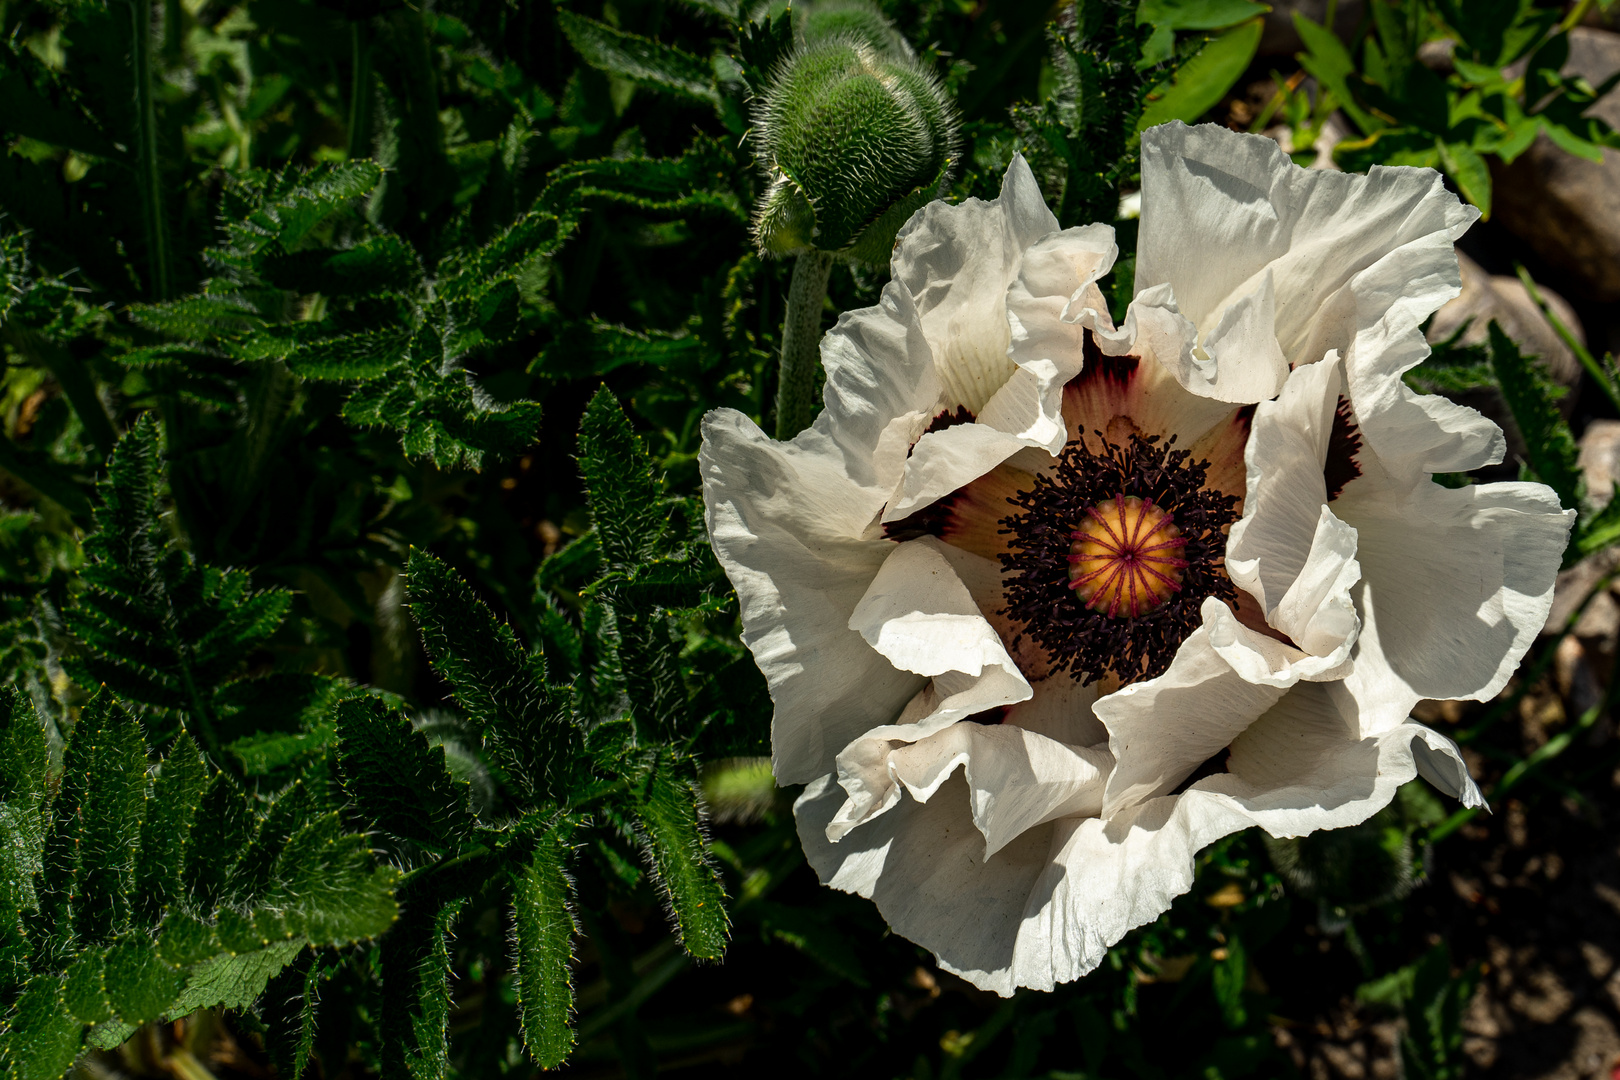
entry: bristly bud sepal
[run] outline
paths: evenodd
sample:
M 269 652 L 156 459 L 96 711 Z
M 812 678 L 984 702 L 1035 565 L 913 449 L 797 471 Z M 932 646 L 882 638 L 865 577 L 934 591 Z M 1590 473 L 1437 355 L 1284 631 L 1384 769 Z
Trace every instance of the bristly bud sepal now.
M 897 229 L 922 205 L 943 193 L 957 158 L 958 117 L 943 87 L 909 55 L 875 46 L 876 35 L 841 29 L 831 39 L 806 38 L 778 67 L 757 106 L 754 117 L 756 150 L 769 185 L 754 218 L 755 242 L 763 255 L 788 255 L 817 250 L 871 265 L 886 266 Z

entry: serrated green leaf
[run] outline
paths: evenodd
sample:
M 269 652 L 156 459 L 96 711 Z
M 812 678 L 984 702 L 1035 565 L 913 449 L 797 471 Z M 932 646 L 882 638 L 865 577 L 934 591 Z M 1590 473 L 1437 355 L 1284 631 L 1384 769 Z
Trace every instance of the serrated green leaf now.
M 549 797 L 567 764 L 574 737 L 570 724 L 545 685 L 542 661 L 525 656 L 510 626 L 501 623 L 446 564 L 424 552 L 413 549 L 407 564 L 407 601 L 435 670 L 451 684 L 456 700 L 490 745 L 496 762 L 525 794 Z
M 730 930 L 724 889 L 708 854 L 706 836 L 700 819 L 695 788 L 685 769 L 667 761 L 655 768 L 634 810 L 637 828 L 646 850 L 648 865 L 669 905 L 673 923 L 687 952 L 698 958 L 717 959 L 723 955 Z
M 200 753 L 189 737 L 182 733 L 174 742 L 157 773 L 141 832 L 141 841 L 135 867 L 133 898 L 136 918 L 148 924 L 156 924 L 166 906 L 180 897 L 183 878 L 185 846 L 207 783 L 207 772 Z
M 60 978 L 54 974 L 44 974 L 31 980 L 14 1007 L 7 1027 L 0 1035 L 0 1069 L 9 1080 L 59 1080 L 77 1056 L 82 1043 L 85 1027 L 68 1010 L 62 999 Z
M 92 949 L 81 954 L 68 968 L 62 980 L 63 1001 L 69 1012 L 86 1024 L 96 1024 L 112 1019 L 112 1009 L 105 989 L 105 956 L 101 951 Z
M 398 1045 L 385 1052 L 385 1058 L 391 1053 L 398 1053 L 398 1065 L 411 1080 L 445 1080 L 454 1075 L 449 1056 L 449 1031 L 452 966 L 448 944 L 455 923 L 465 904 L 465 899 L 457 898 L 441 905 L 419 929 L 421 941 L 399 942 L 397 933 L 390 941 L 391 947 L 412 950 L 409 968 L 402 971 L 395 957 L 392 967 L 385 958 L 385 983 L 391 976 L 405 979 L 409 984 L 397 1005 L 407 1010 L 407 1028 Z
M 1263 29 L 1263 19 L 1253 19 L 1216 34 L 1196 53 L 1179 66 L 1171 77 L 1152 89 L 1137 124 L 1137 132 L 1174 120 L 1195 121 L 1221 100 L 1246 70 L 1258 47 Z
M 652 461 L 611 392 L 604 386 L 594 395 L 581 422 L 579 437 L 579 458 L 596 532 L 606 562 L 610 567 L 627 568 L 654 556 L 667 524 L 657 508 L 663 487 L 655 476 Z
M 686 692 L 680 669 L 680 651 L 685 641 L 677 636 L 666 609 L 635 596 L 625 589 L 607 588 L 598 594 L 615 611 L 619 659 L 637 736 L 645 744 L 668 742 L 683 734 L 688 717 Z
M 602 71 L 690 100 L 718 106 L 719 98 L 710 65 L 704 60 L 657 41 L 621 31 L 567 10 L 556 12 L 559 27 L 586 63 Z
M 310 231 L 354 200 L 370 193 L 382 179 L 382 169 L 374 161 L 354 160 L 320 166 L 302 173 L 290 167 L 271 181 L 259 181 L 263 186 L 251 199 L 256 205 L 244 218 L 228 225 L 231 253 L 239 255 L 253 253 L 276 243 L 285 251 L 293 251 Z
M 702 338 L 690 332 L 637 331 L 621 326 L 594 322 L 588 325 L 571 328 L 544 350 L 531 367 L 532 372 L 572 379 L 603 375 L 623 367 L 631 366 L 669 370 L 695 366 L 705 357 L 714 355 Z
M 186 843 L 184 869 L 185 893 L 206 910 L 214 905 L 223 894 L 226 883 L 255 831 L 257 824 L 247 803 L 245 794 L 227 774 L 220 772 L 213 775 L 203 795 Z
M 253 836 L 242 853 L 226 884 L 224 900 L 238 910 L 247 911 L 260 902 L 270 888 L 274 865 L 294 835 L 310 824 L 317 814 L 315 798 L 301 778 L 278 793 L 268 807 L 261 810 Z
M 96 1025 L 85 1035 L 85 1043 L 102 1050 L 113 1050 L 124 1042 L 140 1027 L 114 1019 Z
M 270 980 L 293 960 L 308 944 L 303 938 L 295 938 L 247 953 L 217 956 L 198 965 L 190 971 L 184 988 L 166 1014 L 170 1018 L 183 1017 L 199 1009 L 218 1007 L 230 1010 L 246 1009 L 259 999 Z
M 574 1004 L 572 980 L 573 942 L 577 932 L 571 901 L 571 884 L 567 871 L 569 848 L 567 832 L 559 827 L 540 836 L 527 863 L 514 875 L 513 890 L 514 920 L 514 966 L 521 1027 L 529 1055 L 543 1068 L 555 1068 L 567 1059 L 576 1037 L 571 1025 Z
M 263 1005 L 270 1033 L 267 1042 L 272 1061 L 278 1073 L 292 1080 L 301 1080 L 313 1054 L 321 969 L 313 951 L 292 963 L 274 980 Z
M 42 855 L 38 910 L 30 920 L 32 933 L 38 941 L 36 958 L 53 958 L 63 963 L 79 949 L 75 921 L 83 871 L 81 844 L 86 826 L 85 809 L 90 799 L 88 788 L 105 757 L 102 747 L 110 740 L 115 747 L 120 744 L 114 729 L 124 717 L 119 709 L 116 717 L 112 697 L 104 689 L 81 712 L 63 757 L 63 771 L 56 796 L 49 807 L 49 823 Z
M 320 249 L 270 255 L 260 260 L 258 268 L 262 277 L 271 284 L 300 293 L 319 293 L 329 296 L 363 295 L 412 288 L 422 276 L 422 265 L 414 250 L 399 237 L 387 234 L 365 238 L 353 246 L 336 250 Z
M 79 854 L 80 867 L 73 904 L 75 933 L 82 943 L 104 944 L 123 931 L 128 924 L 136 845 L 145 815 L 145 745 L 139 725 L 103 689 L 85 710 L 101 707 L 107 711 L 89 760 L 80 812 Z
M 188 967 L 226 950 L 215 929 L 184 910 L 171 909 L 165 917 L 157 945 L 158 955 L 174 967 Z
M 26 961 L 31 949 L 24 927 L 24 916 L 39 908 L 34 879 L 41 869 L 45 842 L 44 802 L 48 761 L 44 725 L 31 702 L 18 688 L 8 686 L 0 690 L 0 763 L 0 990 L 16 985 L 26 977 Z
M 262 733 L 242 738 L 229 744 L 225 749 L 240 762 L 243 775 L 251 777 L 267 776 L 300 760 L 308 755 L 320 752 L 337 741 L 337 726 L 333 723 L 322 723 L 306 731 L 287 733 Z
M 400 875 L 395 868 L 376 865 L 365 836 L 345 833 L 339 816 L 335 811 L 307 824 L 288 840 L 275 862 L 270 889 L 258 906 L 280 913 L 287 928 L 320 946 L 348 944 L 382 935 L 399 915 L 393 892 Z
M 1567 391 L 1551 379 L 1539 360 L 1522 355 L 1517 345 L 1493 319 L 1488 329 L 1492 367 L 1505 400 L 1525 440 L 1528 458 L 1526 464 L 1533 477 L 1551 487 L 1565 508 L 1580 507 L 1581 474 L 1578 463 L 1578 447 L 1567 423 L 1558 409 L 1557 402 Z
M 407 326 L 311 340 L 298 345 L 286 353 L 285 361 L 290 369 L 304 378 L 355 382 L 378 378 L 405 361 L 411 333 Z
M 80 574 L 85 587 L 64 615 L 68 628 L 81 644 L 63 659 L 63 666 L 83 686 L 106 685 L 124 704 L 153 722 L 153 744 L 164 744 L 182 723 L 211 755 L 223 756 L 217 736 L 218 705 L 214 698 L 221 686 L 240 676 L 249 656 L 275 632 L 291 607 L 292 595 L 284 590 L 254 591 L 248 574 L 199 564 L 174 539 L 163 523 L 160 490 L 162 471 L 160 439 L 155 418 L 147 411 L 115 446 L 105 480 L 98 485 L 103 504 L 95 513 L 95 530 L 83 543 L 88 562 Z
M 359 810 L 389 834 L 441 851 L 454 849 L 475 827 L 469 808 L 469 785 L 453 779 L 447 769 L 443 747 L 430 746 L 426 737 L 414 729 L 406 717 L 377 698 L 367 696 L 342 701 L 336 711 L 339 740 L 338 754 L 346 791 L 354 800 Z
M 246 298 L 235 294 L 221 295 L 201 295 L 160 304 L 130 306 L 130 319 L 140 326 L 172 337 L 201 340 L 247 334 L 264 327 L 267 323 L 254 304 Z
M 142 1024 L 163 1016 L 185 984 L 185 972 L 162 959 L 148 940 L 142 937 L 127 939 L 114 945 L 106 956 L 105 983 L 109 999 L 119 1019 L 132 1024 Z

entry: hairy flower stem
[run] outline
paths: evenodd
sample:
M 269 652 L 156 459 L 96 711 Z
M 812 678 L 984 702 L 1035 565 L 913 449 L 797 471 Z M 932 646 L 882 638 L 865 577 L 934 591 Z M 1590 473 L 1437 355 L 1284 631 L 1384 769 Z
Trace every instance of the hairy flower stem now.
M 352 75 L 348 124 L 347 156 L 352 160 L 369 156 L 371 147 L 370 130 L 371 126 L 370 109 L 372 94 L 372 59 L 370 45 L 365 36 L 365 20 L 356 19 L 351 24 Z
M 151 277 L 149 288 L 156 300 L 168 299 L 171 294 L 170 263 L 162 202 L 162 191 L 157 158 L 157 133 L 151 68 L 152 54 L 151 0 L 132 0 L 132 61 L 137 123 L 137 175 L 147 242 Z
M 809 426 L 812 420 L 822 314 L 833 255 L 811 249 L 797 256 L 791 281 L 783 332 L 777 396 L 775 437 L 779 440 L 790 439 Z

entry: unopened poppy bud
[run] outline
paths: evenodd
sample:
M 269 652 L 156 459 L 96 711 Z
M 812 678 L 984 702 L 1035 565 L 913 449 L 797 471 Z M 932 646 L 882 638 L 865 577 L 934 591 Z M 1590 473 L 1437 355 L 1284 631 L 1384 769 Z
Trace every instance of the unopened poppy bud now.
M 757 151 L 769 185 L 754 218 L 755 240 L 763 253 L 785 255 L 815 249 L 871 264 L 886 265 L 897 229 L 917 209 L 942 192 L 956 158 L 957 118 L 941 85 L 911 59 L 882 51 L 851 33 L 826 40 L 806 40 L 780 65 L 754 116 Z
M 798 41 L 812 43 L 841 40 L 867 45 L 880 54 L 895 60 L 915 60 L 915 53 L 904 37 L 883 14 L 877 6 L 865 0 L 813 0 L 796 6 Z

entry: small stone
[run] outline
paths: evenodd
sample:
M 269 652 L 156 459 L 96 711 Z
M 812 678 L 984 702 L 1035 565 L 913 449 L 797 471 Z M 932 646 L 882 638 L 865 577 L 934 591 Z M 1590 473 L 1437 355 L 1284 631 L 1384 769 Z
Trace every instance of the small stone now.
M 1594 419 L 1588 425 L 1580 440 L 1578 462 L 1586 484 L 1588 498 L 1596 508 L 1605 505 L 1612 499 L 1615 484 L 1620 481 L 1620 420 L 1606 419 Z
M 1543 133 L 1527 151 L 1508 166 L 1493 163 L 1494 208 L 1499 220 L 1547 261 L 1571 273 L 1593 299 L 1608 302 L 1620 300 L 1620 151 L 1604 149 L 1602 163 L 1589 161 L 1561 150 Z M 1578 26 L 1569 32 L 1570 56 L 1562 71 L 1565 75 L 1579 74 L 1596 86 L 1620 68 L 1620 32 Z M 1609 94 L 1590 112 L 1620 130 L 1620 95 Z

